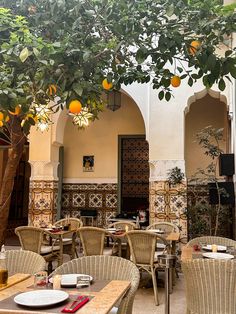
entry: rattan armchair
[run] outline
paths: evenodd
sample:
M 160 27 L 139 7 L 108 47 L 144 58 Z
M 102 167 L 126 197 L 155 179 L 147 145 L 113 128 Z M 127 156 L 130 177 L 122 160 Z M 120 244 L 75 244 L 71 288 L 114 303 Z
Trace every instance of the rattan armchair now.
M 160 266 L 157 260 L 157 256 L 155 254 L 156 245 L 157 239 L 162 242 L 166 247 L 168 244 L 166 240 L 160 236 L 154 233 L 140 230 L 130 231 L 126 234 L 130 248 L 132 261 L 136 264 L 139 269 L 147 271 L 152 277 L 154 291 L 155 305 L 159 305 L 158 291 L 157 289 L 156 272 L 157 268 Z
M 45 270 L 46 268 L 46 263 L 44 258 L 35 252 L 22 250 L 7 250 L 6 253 L 6 264 L 8 271 L 8 273 L 10 276 L 14 274 L 19 273 L 33 274 L 39 271 Z
M 105 236 L 107 233 L 105 229 L 94 227 L 82 227 L 78 229 L 78 234 L 80 238 L 82 244 L 83 252 L 84 256 L 99 255 L 103 255 L 104 250 L 104 246 Z
M 113 241 L 112 254 L 113 255 L 117 255 L 117 254 L 129 259 L 130 254 L 129 250 L 129 246 L 127 244 L 127 238 L 125 237 L 123 237 L 119 239 L 115 239 L 115 241 Z M 131 222 L 118 221 L 110 224 L 109 224 L 108 228 L 114 228 L 118 230 L 123 230 L 127 232 L 128 231 L 135 230 L 136 228 L 136 224 Z
M 185 285 L 187 305 L 187 314 L 236 314 L 236 300 L 235 296 L 236 286 L 236 263 L 232 260 L 221 260 L 199 259 L 195 259 L 190 261 L 182 261 L 182 268 L 185 281 Z
M 65 263 L 56 269 L 52 274 L 82 273 L 88 274 L 92 276 L 94 280 L 127 280 L 131 282 L 131 287 L 122 299 L 119 304 L 117 314 L 132 314 L 132 310 L 135 294 L 139 284 L 140 276 L 138 268 L 130 261 L 119 257 L 113 256 L 101 256 L 85 256 Z
M 58 262 L 58 266 L 62 264 L 62 258 L 63 250 L 62 241 L 58 241 L 58 236 L 47 231 L 41 228 L 27 226 L 16 227 L 15 232 L 19 238 L 21 246 L 23 250 L 31 251 L 41 255 L 46 260 L 44 261 L 49 262 L 48 267 L 49 272 L 51 272 L 52 266 L 52 261 L 56 260 Z
M 152 229 L 158 229 L 162 230 L 166 233 L 177 232 L 179 232 L 179 228 L 175 224 L 168 222 L 157 222 L 152 224 L 147 227 L 147 230 Z
M 80 242 L 78 238 L 76 238 L 77 232 L 78 229 L 83 226 L 83 221 L 77 218 L 69 217 L 71 218 L 65 218 L 55 222 L 54 225 L 57 226 L 64 226 L 62 227 L 69 225 L 69 230 L 75 230 L 75 232 L 68 233 L 62 238 L 63 244 L 63 253 L 70 255 L 70 256 L 72 260 L 75 256 L 78 257 L 78 252 L 76 246 L 78 246 L 78 250 L 80 250 Z
M 202 243 L 209 245 L 213 244 L 220 245 L 228 247 L 226 246 L 233 246 L 236 250 L 236 241 L 228 238 L 215 236 L 205 236 L 201 237 L 197 237 L 191 240 L 187 243 L 187 246 L 191 246 L 192 247 L 197 244 L 199 245 Z

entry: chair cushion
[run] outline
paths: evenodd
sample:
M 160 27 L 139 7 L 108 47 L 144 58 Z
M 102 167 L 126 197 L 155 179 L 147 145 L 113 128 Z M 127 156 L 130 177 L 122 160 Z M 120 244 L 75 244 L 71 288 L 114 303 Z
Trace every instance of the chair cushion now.
M 41 250 L 40 253 L 43 254 L 52 253 L 50 252 L 60 250 L 60 246 L 53 246 L 53 249 L 52 246 L 41 246 Z

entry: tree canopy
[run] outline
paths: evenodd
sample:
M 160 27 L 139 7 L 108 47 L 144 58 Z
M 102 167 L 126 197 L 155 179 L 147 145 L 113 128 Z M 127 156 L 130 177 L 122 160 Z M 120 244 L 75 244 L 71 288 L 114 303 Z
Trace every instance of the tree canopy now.
M 35 124 L 38 108 L 42 105 L 46 105 L 57 96 L 57 101 L 52 109 L 57 110 L 66 104 L 67 108 L 72 100 L 78 99 L 94 119 L 102 108 L 101 95 L 104 91 L 102 83 L 105 77 L 112 88 L 119 89 L 122 83 L 127 85 L 135 82 L 146 83 L 150 81 L 154 89 L 158 89 L 159 99 L 170 100 L 173 87 L 178 87 L 185 78 L 190 86 L 200 79 L 208 89 L 216 82 L 220 90 L 225 90 L 225 79 L 236 78 L 236 49 L 231 47 L 231 34 L 235 31 L 236 19 L 233 6 L 224 7 L 216 0 L 203 1 L 195 0 L 62 0 L 0 0 L 0 61 L 0 108 L 5 116 L 1 124 L 7 124 L 9 110 L 14 112 L 19 104 L 21 108 L 21 117 L 24 121 L 23 126 L 27 134 L 31 124 Z

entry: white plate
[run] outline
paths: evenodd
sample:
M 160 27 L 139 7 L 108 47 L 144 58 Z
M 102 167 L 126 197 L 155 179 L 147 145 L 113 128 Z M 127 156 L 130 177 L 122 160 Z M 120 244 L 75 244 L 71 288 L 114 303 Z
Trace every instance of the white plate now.
M 14 302 L 20 305 L 32 307 L 41 307 L 53 305 L 61 302 L 66 300 L 69 296 L 69 294 L 61 290 L 33 290 L 35 291 L 31 291 L 19 294 L 18 295 L 14 297 Z
M 213 259 L 233 259 L 234 257 L 234 256 L 230 254 L 213 252 L 208 252 L 210 253 L 203 253 L 202 255 L 205 257 Z
M 160 234 L 164 234 L 166 232 L 164 230 L 158 229 L 148 229 L 147 231 L 156 233 Z
M 222 252 L 226 251 L 226 246 L 217 245 L 217 251 Z M 212 245 L 207 245 L 205 246 L 204 246 L 201 248 L 208 251 L 212 251 Z
M 118 230 L 115 228 L 108 228 L 105 230 L 111 233 L 114 233 Z
M 87 275 L 85 274 L 64 274 L 62 275 L 61 276 L 61 286 L 67 287 L 66 286 L 70 287 L 75 286 L 76 286 L 77 282 L 77 277 L 80 276 Z M 53 283 L 53 278 L 50 278 L 49 281 L 51 283 Z M 88 276 L 90 277 L 90 283 L 93 279 L 93 277 L 92 276 Z

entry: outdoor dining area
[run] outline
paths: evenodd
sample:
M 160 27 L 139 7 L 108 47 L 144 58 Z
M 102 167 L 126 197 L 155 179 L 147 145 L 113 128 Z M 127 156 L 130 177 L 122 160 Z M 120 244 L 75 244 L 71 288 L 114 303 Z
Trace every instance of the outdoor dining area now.
M 210 236 L 198 237 L 191 240 L 185 245 L 179 244 L 180 234 L 177 226 L 169 222 L 160 222 L 150 225 L 145 229 L 138 229 L 135 223 L 127 221 L 115 221 L 105 228 L 85 226 L 79 218 L 66 218 L 57 221 L 54 225 L 43 228 L 28 226 L 16 227 L 15 232 L 20 241 L 21 249 L 6 249 L 2 247 L 0 258 L 0 313 L 66 313 L 95 314 L 118 313 L 122 314 L 141 313 L 179 313 L 183 312 L 200 314 L 207 313 L 235 313 L 236 305 L 234 295 L 236 285 L 235 264 L 236 241 L 227 238 Z M 152 295 L 151 300 L 154 310 L 149 311 L 148 307 L 136 310 L 134 306 L 135 300 L 141 296 L 138 289 L 144 276 L 147 280 L 146 284 Z M 182 304 L 179 311 L 171 306 L 171 299 L 175 297 L 176 291 L 180 281 L 185 284 L 185 296 L 181 296 Z M 164 286 L 164 298 L 159 296 L 159 290 L 163 290 Z M 159 282 L 165 283 L 161 289 Z M 68 258 L 65 262 L 65 254 Z

